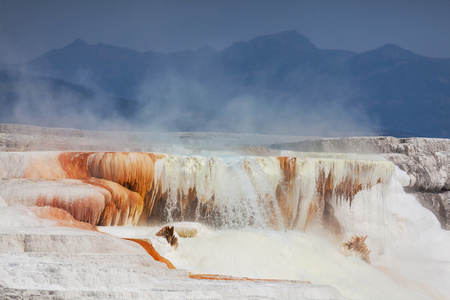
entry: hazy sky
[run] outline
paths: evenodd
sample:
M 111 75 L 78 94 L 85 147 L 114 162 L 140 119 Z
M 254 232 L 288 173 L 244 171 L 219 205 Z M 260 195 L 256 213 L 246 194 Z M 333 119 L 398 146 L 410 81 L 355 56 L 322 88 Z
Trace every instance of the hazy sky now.
M 167 53 L 187 49 L 195 49 L 201 46 L 208 45 L 220 50 L 237 41 L 248 40 L 257 36 L 294 29 L 306 36 L 319 48 L 361 51 L 372 49 L 388 43 L 394 43 L 419 54 L 434 57 L 450 57 L 450 0 L 376 0 L 285 1 L 248 0 L 146 1 L 84 0 L 65 1 L 61 0 L 26 1 L 22 0 L 0 0 L 0 62 L 17 62 L 35 57 L 49 50 L 62 47 L 72 42 L 76 38 L 80 38 L 91 44 L 100 42 L 145 51 L 153 50 Z

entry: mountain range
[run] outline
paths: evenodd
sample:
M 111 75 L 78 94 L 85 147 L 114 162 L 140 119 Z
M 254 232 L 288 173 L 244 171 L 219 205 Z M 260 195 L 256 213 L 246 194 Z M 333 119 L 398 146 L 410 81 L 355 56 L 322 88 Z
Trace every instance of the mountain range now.
M 0 101 L 3 112 L 15 110 L 17 103 L 21 103 L 24 88 L 31 91 L 25 97 L 36 106 L 44 101 L 43 97 L 52 98 L 51 102 L 63 97 L 60 90 L 69 91 L 80 100 L 67 101 L 62 107 L 74 113 L 72 119 L 83 118 L 84 114 L 114 123 L 118 120 L 144 130 L 255 132 L 264 133 L 331 136 L 336 135 L 371 135 L 376 134 L 400 136 L 450 137 L 450 59 L 431 58 L 419 55 L 393 44 L 387 44 L 371 51 L 357 52 L 319 49 L 295 30 L 260 37 L 244 42 L 237 42 L 220 52 L 208 46 L 196 50 L 165 54 L 151 51 L 143 52 L 102 44 L 90 45 L 79 39 L 63 48 L 53 50 L 20 65 L 1 65 L 6 71 L 0 74 Z M 41 117 L 29 120 L 36 125 L 45 125 L 45 112 Z M 60 105 L 51 110 L 52 103 L 45 101 L 53 115 L 62 110 Z M 14 114 L 2 113 L 0 122 L 15 122 L 5 117 Z M 25 78 L 18 87 L 11 78 Z M 48 93 L 39 94 L 39 86 L 45 86 Z M 88 127 L 96 125 L 80 121 L 82 125 Z M 26 84 L 32 82 L 32 87 Z

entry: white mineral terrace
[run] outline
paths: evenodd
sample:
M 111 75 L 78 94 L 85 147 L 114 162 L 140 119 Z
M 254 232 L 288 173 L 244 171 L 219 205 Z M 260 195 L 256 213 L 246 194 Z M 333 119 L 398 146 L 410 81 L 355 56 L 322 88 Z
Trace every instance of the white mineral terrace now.
M 281 156 L 177 155 L 173 154 L 110 152 L 0 152 L 0 294 L 6 298 L 58 297 L 67 298 L 148 299 L 222 298 L 317 299 L 446 299 L 450 296 L 450 233 L 443 230 L 433 214 L 419 205 L 414 197 L 404 193 L 401 182 L 407 185 L 407 175 L 380 157 L 342 154 L 301 153 L 286 151 Z M 120 238 L 131 238 L 149 241 L 157 251 L 178 269 L 169 271 L 166 264 L 155 261 L 140 244 Z M 188 274 L 207 274 L 275 280 L 269 281 L 191 279 Z M 175 227 L 178 247 L 170 246 L 164 238 L 154 235 L 168 223 Z M 362 252 L 343 245 L 355 236 L 364 237 L 369 259 L 364 259 Z

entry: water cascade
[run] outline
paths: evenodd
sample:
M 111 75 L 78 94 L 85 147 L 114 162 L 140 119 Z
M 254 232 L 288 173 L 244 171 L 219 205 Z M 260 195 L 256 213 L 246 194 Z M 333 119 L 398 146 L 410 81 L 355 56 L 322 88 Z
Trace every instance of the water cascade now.
M 327 226 L 340 234 L 340 226 L 333 213 L 335 205 L 344 205 L 350 207 L 356 194 L 377 184 L 383 186 L 390 182 L 393 172 L 393 165 L 387 161 L 337 157 L 301 156 L 264 157 L 214 156 L 189 156 L 146 153 L 96 152 L 29 152 L 17 153 L 7 152 L 0 155 L 0 170 L 3 198 L 9 199 L 9 205 L 53 206 L 67 210 L 77 220 L 97 225 L 155 224 L 173 221 L 198 221 L 217 228 L 243 228 L 247 227 L 303 230 L 316 223 Z M 26 186 L 26 193 L 20 191 L 19 186 Z
M 150 241 L 156 250 L 176 267 L 196 273 L 265 279 L 295 280 L 333 286 L 349 299 L 445 299 L 450 292 L 447 287 L 450 271 L 450 257 L 446 250 L 450 247 L 450 235 L 441 229 L 434 215 L 419 205 L 413 196 L 405 194 L 397 177 L 406 174 L 381 157 L 348 154 L 301 153 L 282 151 L 279 156 L 193 155 L 111 152 L 0 152 L 0 206 L 31 206 L 40 218 L 54 219 L 61 215 L 60 224 L 88 223 L 97 226 L 102 231 L 133 240 Z M 163 238 L 155 235 L 162 227 L 170 224 L 178 234 L 178 248 L 173 247 Z M 365 251 L 362 256 L 349 246 L 360 243 L 355 248 Z M 60 211 L 65 211 L 73 217 L 69 218 Z

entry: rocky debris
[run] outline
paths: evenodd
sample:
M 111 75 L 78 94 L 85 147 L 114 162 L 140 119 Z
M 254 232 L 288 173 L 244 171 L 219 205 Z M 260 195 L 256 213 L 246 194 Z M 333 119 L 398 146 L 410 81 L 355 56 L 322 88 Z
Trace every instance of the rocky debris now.
M 450 229 L 450 197 L 448 191 L 450 191 L 450 139 L 422 138 L 367 137 L 353 137 L 351 138 L 332 138 L 303 141 L 293 143 L 275 144 L 271 146 L 272 149 L 313 152 L 353 153 L 368 154 L 380 154 L 393 163 L 408 174 L 410 181 L 405 183 L 405 191 L 416 194 L 421 204 L 432 211 L 440 221 L 444 229 Z

